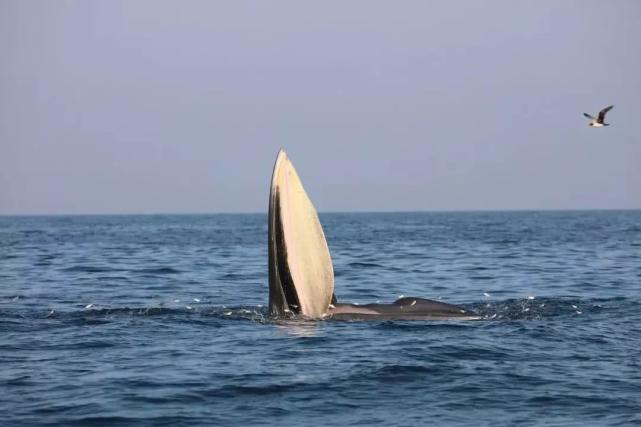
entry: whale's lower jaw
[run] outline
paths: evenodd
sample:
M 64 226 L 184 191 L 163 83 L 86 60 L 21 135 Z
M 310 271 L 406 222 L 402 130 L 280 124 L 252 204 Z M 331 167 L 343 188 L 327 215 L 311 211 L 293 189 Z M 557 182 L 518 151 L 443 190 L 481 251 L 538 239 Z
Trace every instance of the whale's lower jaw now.
M 269 203 L 268 224 L 269 290 L 269 310 L 272 315 L 279 316 L 292 314 L 311 319 L 322 319 L 334 298 L 334 272 L 328 246 L 316 211 L 304 188 L 294 167 L 285 152 L 281 150 L 277 156 L 272 177 Z
M 346 304 L 333 304 L 329 309 L 325 319 L 346 320 L 476 320 L 481 319 L 475 313 L 462 307 L 437 301 L 427 299 L 406 297 L 398 300 L 391 304 L 368 304 L 364 305 Z

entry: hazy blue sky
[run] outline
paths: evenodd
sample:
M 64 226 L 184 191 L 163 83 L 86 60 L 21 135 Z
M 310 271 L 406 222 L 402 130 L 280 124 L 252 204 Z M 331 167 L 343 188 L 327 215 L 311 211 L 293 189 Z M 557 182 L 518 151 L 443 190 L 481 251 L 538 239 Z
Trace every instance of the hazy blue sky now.
M 319 211 L 386 210 L 609 208 L 641 208 L 641 1 L 370 1 L 44 1 L 0 0 L 0 213 L 266 212 L 271 171 L 278 148 L 285 146 Z M 595 113 L 607 104 L 616 104 L 608 116 L 611 128 L 589 129 L 582 112 Z

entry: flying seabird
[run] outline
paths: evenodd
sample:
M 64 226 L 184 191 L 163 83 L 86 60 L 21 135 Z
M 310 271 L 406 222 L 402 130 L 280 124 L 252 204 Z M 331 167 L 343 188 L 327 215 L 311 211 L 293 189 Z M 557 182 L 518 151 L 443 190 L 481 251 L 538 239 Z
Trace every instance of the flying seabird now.
M 595 127 L 600 127 L 609 126 L 609 124 L 604 122 L 605 117 L 606 113 L 612 109 L 614 105 L 611 105 L 607 107 L 602 109 L 599 113 L 597 118 L 594 117 L 586 113 L 582 113 L 588 118 L 592 120 L 591 121 L 588 125 L 588 126 Z

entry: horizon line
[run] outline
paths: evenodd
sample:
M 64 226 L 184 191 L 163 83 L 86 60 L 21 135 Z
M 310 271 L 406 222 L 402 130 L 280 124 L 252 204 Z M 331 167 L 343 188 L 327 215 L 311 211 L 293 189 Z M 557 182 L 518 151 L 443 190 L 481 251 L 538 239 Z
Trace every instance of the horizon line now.
M 611 211 L 641 211 L 641 207 L 628 208 L 626 208 L 516 208 L 492 209 L 433 209 L 429 210 L 423 209 L 395 210 L 360 210 L 342 211 L 336 210 L 318 211 L 318 215 L 327 214 L 392 214 L 415 213 L 486 213 L 553 212 L 588 212 Z M 109 213 L 89 213 L 85 212 L 71 213 L 0 213 L 0 217 L 53 217 L 76 216 L 182 216 L 245 215 L 267 215 L 266 211 L 226 211 L 221 212 L 142 212 L 120 213 L 115 212 Z

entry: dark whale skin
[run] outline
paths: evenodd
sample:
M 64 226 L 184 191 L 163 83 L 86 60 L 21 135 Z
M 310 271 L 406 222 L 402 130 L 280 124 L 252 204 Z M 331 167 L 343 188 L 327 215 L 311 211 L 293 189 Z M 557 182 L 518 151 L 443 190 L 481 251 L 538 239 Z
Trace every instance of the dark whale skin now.
M 408 297 L 397 299 L 394 303 L 388 304 L 371 304 L 361 305 L 336 303 L 331 306 L 325 319 L 344 320 L 456 320 L 475 320 L 480 318 L 476 313 L 459 306 L 422 298 Z

